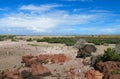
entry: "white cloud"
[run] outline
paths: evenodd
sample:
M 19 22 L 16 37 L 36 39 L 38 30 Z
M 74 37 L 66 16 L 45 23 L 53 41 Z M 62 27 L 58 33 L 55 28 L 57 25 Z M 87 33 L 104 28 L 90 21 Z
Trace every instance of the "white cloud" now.
M 74 14 L 70 13 L 67 11 L 63 10 L 59 10 L 55 9 L 54 12 L 52 9 L 61 6 L 57 4 L 55 5 L 50 5 L 52 4 L 48 5 L 50 6 L 46 5 L 39 6 L 31 5 L 22 6 L 18 9 L 20 9 L 20 13 L 7 14 L 7 15 L 2 18 L 0 18 L 0 25 L 1 27 L 16 28 L 20 28 L 29 30 L 33 32 L 33 31 L 36 32 L 44 33 L 53 32 L 51 33 L 55 32 L 59 32 L 59 31 L 63 33 L 63 31 L 66 33 L 70 33 L 71 31 L 74 32 L 77 30 L 77 32 L 78 32 L 80 28 L 80 31 L 88 32 L 93 33 L 91 32 L 98 33 L 98 32 L 101 33 L 110 32 L 112 33 L 116 31 L 116 29 L 108 28 L 108 27 L 106 28 L 105 26 L 104 30 L 100 28 L 100 29 L 95 26 L 96 27 L 92 26 L 91 25 L 92 23 L 101 22 L 99 21 L 104 21 L 104 17 L 105 18 L 109 15 L 108 13 L 104 14 L 100 14 L 101 12 L 100 10 L 100 13 L 93 12 L 92 14 L 83 14 L 79 13 L 75 14 L 74 12 Z M 31 13 L 27 13 L 22 10 L 29 10 L 30 12 Z M 44 13 L 39 13 L 39 11 L 49 11 Z M 83 25 L 85 25 L 89 26 L 89 22 L 90 24 L 91 28 L 90 26 L 88 29 L 86 26 Z M 34 11 L 38 11 L 38 14 L 34 13 Z M 96 30 L 98 31 L 95 31 Z
M 48 11 L 52 9 L 57 7 L 61 7 L 63 5 L 55 4 L 48 4 L 37 6 L 30 4 L 32 5 L 24 5 L 19 8 L 21 10 L 36 11 Z
M 20 17 L 23 15 L 19 15 L 15 16 L 12 16 L 6 17 L 2 19 L 0 19 L 0 22 L 1 26 L 5 27 L 3 26 L 10 27 L 23 28 L 33 30 L 42 32 L 47 30 L 48 29 L 52 28 L 56 26 L 57 26 L 57 20 L 47 17 L 45 18 L 40 16 L 38 17 L 33 16 L 29 17 L 30 16 L 26 16 Z
M 25 13 L 19 14 L 14 14 L 10 15 L 10 14 L 5 17 L 0 19 L 0 25 L 3 27 L 10 27 L 23 28 L 36 31 L 39 32 L 47 32 L 47 31 L 55 28 L 62 27 L 67 28 L 65 27 L 70 26 L 70 30 L 71 28 L 71 26 L 82 24 L 88 23 L 94 20 L 94 17 L 98 17 L 96 15 L 78 14 L 70 14 L 66 12 L 57 11 L 47 14 L 36 14 L 38 15 L 34 14 L 35 15 L 31 14 L 27 15 Z

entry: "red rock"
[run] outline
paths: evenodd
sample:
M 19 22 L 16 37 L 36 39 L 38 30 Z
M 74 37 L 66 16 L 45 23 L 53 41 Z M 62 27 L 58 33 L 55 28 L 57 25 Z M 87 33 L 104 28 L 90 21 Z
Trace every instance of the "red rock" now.
M 106 61 L 108 62 L 100 62 L 96 64 L 96 66 L 100 71 L 104 72 L 104 73 L 113 71 L 114 70 L 120 70 L 120 62 L 110 61 Z
M 111 74 L 110 72 L 108 73 L 104 73 L 104 75 L 103 79 L 120 79 L 120 74 Z
M 103 75 L 103 74 L 98 71 L 91 69 L 92 70 L 88 70 L 86 74 L 87 79 L 102 79 Z
M 25 64 L 27 66 L 31 66 L 33 64 L 37 63 L 37 58 L 33 56 L 29 55 L 25 56 L 24 57 L 23 55 L 22 60 Z
M 2 76 L 4 76 L 6 78 L 19 79 L 21 79 L 21 77 L 18 69 L 11 70 L 11 71 L 7 69 L 5 71 L 4 69 Z
M 112 74 L 110 77 L 109 75 L 109 79 L 120 79 L 120 74 Z
M 52 56 L 52 61 L 54 61 L 56 63 L 63 63 L 69 59 L 63 54 L 56 54 Z
M 63 54 L 56 54 L 52 55 L 41 55 L 37 56 L 38 61 L 42 62 L 40 61 L 44 62 L 48 62 L 51 61 L 53 63 L 63 63 L 67 60 L 69 59 Z
M 86 59 L 83 59 L 82 63 L 85 65 L 88 65 L 89 63 L 90 62 Z
M 34 75 L 50 75 L 51 73 L 48 68 L 47 68 L 40 64 L 32 64 L 30 70 L 33 76 Z

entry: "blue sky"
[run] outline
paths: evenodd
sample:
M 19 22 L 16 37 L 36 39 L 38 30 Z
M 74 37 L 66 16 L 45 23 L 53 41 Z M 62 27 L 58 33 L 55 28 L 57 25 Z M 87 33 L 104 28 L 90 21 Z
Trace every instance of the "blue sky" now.
M 74 35 L 93 34 L 120 34 L 120 0 L 4 0 L 0 0 L 0 34 L 9 34 L 28 35 Z

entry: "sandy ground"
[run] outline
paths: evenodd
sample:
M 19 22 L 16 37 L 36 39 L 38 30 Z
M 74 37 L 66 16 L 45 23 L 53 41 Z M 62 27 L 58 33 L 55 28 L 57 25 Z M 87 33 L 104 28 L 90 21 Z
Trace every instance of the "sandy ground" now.
M 82 76 L 78 78 L 76 75 L 73 79 L 85 79 L 84 74 L 87 70 L 91 68 L 91 67 L 88 66 L 90 65 L 83 65 L 82 61 L 84 60 L 80 58 L 75 58 L 77 54 L 77 49 L 72 47 L 73 46 L 69 46 L 69 47 L 63 44 L 50 44 L 43 42 L 38 42 L 40 43 L 35 42 L 31 42 L 21 41 L 17 42 L 5 41 L 1 41 L 0 44 L 0 70 L 6 69 L 10 69 L 16 66 L 17 67 L 21 66 L 21 57 L 24 55 L 30 54 L 34 55 L 45 54 L 60 54 L 60 53 L 64 54 L 72 60 L 70 60 L 68 61 L 61 65 L 62 64 L 45 64 L 46 68 L 47 66 L 53 74 L 56 75 L 60 74 L 62 76 L 58 77 L 60 76 L 54 77 L 47 77 L 44 79 L 55 79 L 59 78 L 60 79 L 65 79 L 65 77 L 70 76 L 70 73 L 66 73 L 65 71 L 67 71 L 71 68 L 75 68 L 74 71 L 75 72 L 77 72 L 77 76 L 78 75 Z M 103 54 L 105 49 L 110 48 L 108 47 L 113 48 L 116 46 L 113 44 L 108 45 L 110 46 L 96 45 L 97 49 L 96 53 L 93 53 L 94 55 Z M 72 78 L 67 78 L 70 79 Z

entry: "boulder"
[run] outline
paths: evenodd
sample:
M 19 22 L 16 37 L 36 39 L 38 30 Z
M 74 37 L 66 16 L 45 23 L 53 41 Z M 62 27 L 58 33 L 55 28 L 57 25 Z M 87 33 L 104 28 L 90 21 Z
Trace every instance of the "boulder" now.
M 93 45 L 87 45 L 83 46 L 81 49 L 80 47 L 77 53 L 77 56 L 75 57 L 80 58 L 78 57 L 84 58 L 90 56 L 91 56 L 92 51 L 93 52 L 96 52 L 97 48 Z
M 82 49 L 86 52 L 88 53 L 95 52 L 97 48 L 93 45 L 85 45 Z

